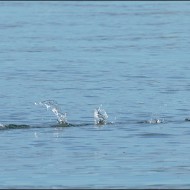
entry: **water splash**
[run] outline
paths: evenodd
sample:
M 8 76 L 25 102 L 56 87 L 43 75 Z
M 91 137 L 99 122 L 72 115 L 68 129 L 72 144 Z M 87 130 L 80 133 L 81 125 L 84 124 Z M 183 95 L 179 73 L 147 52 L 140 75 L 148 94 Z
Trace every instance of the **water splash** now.
M 62 113 L 61 109 L 58 105 L 56 101 L 52 100 L 47 100 L 37 103 L 34 104 L 36 105 L 44 106 L 48 109 L 47 110 L 51 109 L 51 110 L 57 118 L 58 123 L 64 125 L 68 125 L 69 123 L 67 121 L 67 115 L 66 117 L 67 112 L 63 113 Z
M 107 123 L 107 120 L 108 116 L 105 110 L 101 108 L 102 106 L 101 104 L 100 107 L 94 110 L 94 121 L 96 125 L 98 124 L 99 125 L 103 125 Z
M 153 119 L 151 118 L 150 120 L 140 121 L 137 123 L 143 123 L 154 124 L 158 124 L 163 123 L 166 121 L 163 119 Z
M 1 122 L 0 125 L 0 129 L 1 129 L 5 128 L 5 124 L 4 126 Z
M 150 118 L 152 119 L 148 120 L 147 119 L 147 123 L 153 124 L 157 124 L 162 123 L 165 121 L 161 119 L 154 119 Z

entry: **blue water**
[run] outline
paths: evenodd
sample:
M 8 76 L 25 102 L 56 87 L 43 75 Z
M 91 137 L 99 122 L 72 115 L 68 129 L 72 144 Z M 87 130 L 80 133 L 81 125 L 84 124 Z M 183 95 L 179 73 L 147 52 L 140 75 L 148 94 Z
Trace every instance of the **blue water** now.
M 0 120 L 1 125 L 0 136 L 0 188 L 146 188 L 190 188 L 190 122 L 184 120 L 190 116 L 189 100 L 190 90 L 190 56 L 189 52 L 190 46 L 190 2 L 129 1 L 95 2 L 85 1 L 73 2 L 49 1 L 43 2 L 29 1 L 11 2 L 1 1 L 0 6 Z M 53 112 L 35 104 L 45 100 L 55 100 L 63 112 L 67 112 L 67 120 L 73 126 L 67 127 L 59 125 Z M 108 122 L 104 125 L 96 125 L 94 121 L 93 110 L 102 105 L 108 116 Z M 157 119 L 162 122 L 156 124 L 148 122 Z

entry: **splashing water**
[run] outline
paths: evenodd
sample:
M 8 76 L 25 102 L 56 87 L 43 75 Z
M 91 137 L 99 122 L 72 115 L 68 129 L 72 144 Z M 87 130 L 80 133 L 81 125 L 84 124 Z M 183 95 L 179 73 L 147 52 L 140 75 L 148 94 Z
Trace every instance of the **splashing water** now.
M 36 105 L 39 105 L 47 108 L 48 111 L 50 109 L 54 114 L 57 118 L 58 123 L 65 126 L 74 126 L 74 125 L 67 122 L 67 115 L 66 117 L 67 112 L 66 112 L 63 114 L 61 110 L 56 101 L 52 100 L 47 100 L 43 101 L 40 102 L 34 104 Z M 95 109 L 94 112 L 94 118 L 95 124 L 99 125 L 103 125 L 107 123 L 107 120 L 108 116 L 105 110 L 101 108 L 103 106 L 101 105 L 100 104 L 99 108 Z
M 151 119 L 147 121 L 146 122 L 146 123 L 155 124 L 163 123 L 165 121 L 161 119 Z
M 37 103 L 34 104 L 36 105 L 44 106 L 48 109 L 47 110 L 51 109 L 51 110 L 55 115 L 57 118 L 59 124 L 66 124 L 66 125 L 68 124 L 66 115 L 66 111 L 63 115 L 63 113 L 60 112 L 62 112 L 56 101 L 52 100 L 47 100 Z
M 0 128 L 4 128 L 5 127 L 1 122 L 0 124 Z
M 101 105 L 102 106 L 101 104 L 99 108 L 94 110 L 94 118 L 95 124 L 103 125 L 106 124 L 108 116 L 105 110 L 103 109 L 101 109 Z

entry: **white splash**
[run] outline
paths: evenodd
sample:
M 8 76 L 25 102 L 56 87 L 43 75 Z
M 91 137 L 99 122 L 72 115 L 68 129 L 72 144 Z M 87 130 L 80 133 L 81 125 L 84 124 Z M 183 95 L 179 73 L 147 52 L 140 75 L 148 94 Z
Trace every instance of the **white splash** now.
M 4 126 L 1 122 L 0 124 L 0 128 L 5 128 L 5 124 Z
M 63 113 L 61 113 L 61 110 L 56 101 L 52 100 L 47 100 L 37 103 L 34 104 L 36 105 L 44 106 L 48 109 L 47 110 L 51 109 L 51 110 L 55 115 L 57 118 L 59 124 L 68 124 L 66 115 L 66 111 L 63 115 Z
M 94 110 L 94 121 L 96 125 L 98 125 L 96 124 L 102 125 L 106 124 L 108 116 L 105 110 L 100 108 L 103 106 L 101 104 L 99 108 Z
M 159 124 L 164 122 L 164 119 L 149 119 L 151 120 L 147 120 L 146 123 L 155 124 Z

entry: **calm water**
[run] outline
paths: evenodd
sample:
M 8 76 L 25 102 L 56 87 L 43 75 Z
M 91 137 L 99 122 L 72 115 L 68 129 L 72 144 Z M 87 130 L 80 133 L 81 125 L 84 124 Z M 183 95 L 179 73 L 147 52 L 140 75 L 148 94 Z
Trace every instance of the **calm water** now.
M 190 123 L 184 119 L 190 116 L 189 100 L 190 94 L 190 50 L 190 2 L 147 2 L 97 2 L 56 2 L 52 1 L 42 2 L 11 2 L 1 1 L 0 6 L 0 89 L 0 123 L 5 126 L 18 125 L 14 128 L 1 127 L 0 134 L 0 188 L 102 188 L 190 188 Z M 55 100 L 63 112 L 67 112 L 68 122 L 75 125 L 70 127 L 62 127 L 57 124 L 56 118 L 52 111 L 34 104 L 45 100 Z M 93 111 L 102 104 L 108 115 L 108 124 L 99 126 L 94 124 Z M 151 120 L 158 119 L 163 122 L 155 124 L 142 122 Z M 21 128 L 25 125 L 30 127 Z

